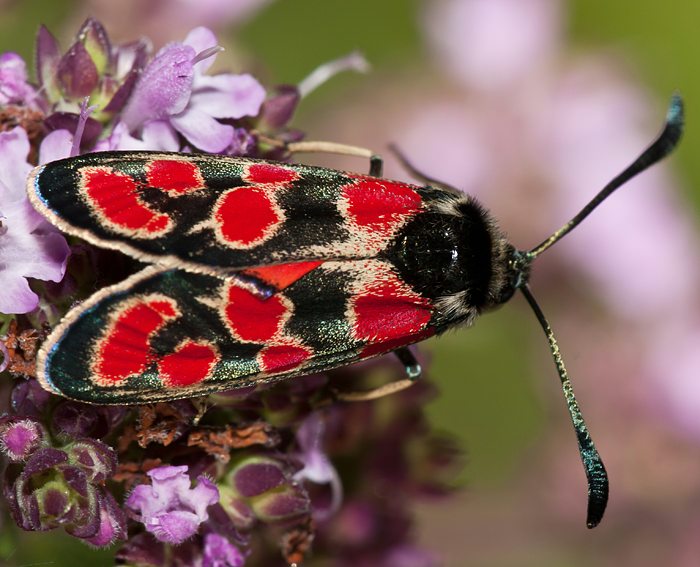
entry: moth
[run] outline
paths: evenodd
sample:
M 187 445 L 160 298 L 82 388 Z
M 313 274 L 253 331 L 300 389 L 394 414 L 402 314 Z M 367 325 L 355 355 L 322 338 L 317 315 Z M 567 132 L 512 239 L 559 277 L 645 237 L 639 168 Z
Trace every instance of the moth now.
M 682 100 L 676 95 L 671 102 L 663 131 L 650 147 L 566 224 L 532 250 L 518 250 L 508 240 L 490 214 L 474 198 L 414 171 L 426 184 L 419 186 L 381 178 L 381 158 L 373 157 L 369 176 L 306 165 L 213 155 L 147 152 L 92 153 L 43 165 L 32 171 L 27 188 L 33 206 L 59 229 L 99 247 L 118 250 L 149 265 L 121 283 L 102 289 L 69 311 L 44 342 L 37 359 L 37 377 L 45 389 L 79 401 L 104 404 L 135 404 L 192 397 L 324 371 L 394 351 L 404 364 L 410 381 L 418 378 L 420 368 L 407 346 L 460 325 L 470 325 L 480 313 L 502 305 L 519 290 L 530 304 L 546 334 L 562 384 L 588 480 L 588 527 L 594 527 L 602 518 L 608 498 L 608 477 L 579 409 L 556 340 L 527 283 L 532 262 L 579 223 L 613 191 L 671 151 L 681 136 L 683 121 Z

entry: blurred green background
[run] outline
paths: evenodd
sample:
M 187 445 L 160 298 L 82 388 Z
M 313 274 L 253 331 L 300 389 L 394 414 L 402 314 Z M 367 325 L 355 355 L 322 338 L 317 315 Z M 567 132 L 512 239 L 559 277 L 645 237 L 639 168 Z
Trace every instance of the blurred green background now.
M 585 492 L 583 475 L 569 488 L 577 499 L 580 533 L 571 538 L 528 531 L 528 513 L 511 509 L 509 502 L 490 498 L 517 480 L 521 466 L 539 453 L 533 448 L 547 428 L 570 428 L 559 394 L 555 368 L 546 364 L 547 343 L 521 300 L 478 321 L 474 329 L 457 331 L 429 344 L 430 373 L 444 393 L 429 406 L 434 426 L 459 436 L 469 455 L 461 480 L 468 485 L 467 493 L 456 502 L 430 506 L 421 512 L 420 537 L 428 547 L 445 549 L 451 565 L 553 565 L 629 564 L 616 551 L 603 558 L 594 548 L 614 549 L 614 537 L 603 525 L 591 534 L 585 531 L 583 519 Z M 427 54 L 420 19 L 430 3 L 411 0 L 354 0 L 350 2 L 327 0 L 278 0 L 223 37 L 269 84 L 298 81 L 318 64 L 359 48 L 374 67 L 370 75 L 345 74 L 325 85 L 303 102 L 294 124 L 314 138 L 324 120 L 331 120 L 336 108 L 393 80 L 427 82 L 435 71 Z M 700 2 L 680 0 L 671 4 L 645 0 L 632 3 L 597 0 L 566 1 L 567 47 L 573 53 L 593 50 L 624 61 L 624 67 L 657 97 L 661 117 L 663 103 L 672 92 L 679 89 L 687 100 L 689 129 L 674 162 L 686 197 L 696 208 L 700 203 L 700 159 L 700 129 L 692 127 L 697 102 L 700 98 L 700 73 L 698 69 Z M 0 51 L 16 51 L 31 61 L 36 27 L 42 22 L 57 34 L 65 48 L 81 20 L 90 13 L 90 4 L 62 1 L 25 0 L 0 2 Z M 94 552 L 62 534 L 22 534 L 19 548 L 8 531 L 0 538 L 1 554 L 15 565 L 109 565 L 109 554 Z M 506 546 L 496 554 L 472 552 L 473 537 L 460 538 L 460 532 L 478 524 L 489 537 L 513 540 L 514 519 L 502 527 L 503 517 L 512 513 L 523 526 L 527 544 L 515 548 L 529 551 L 510 554 Z M 335 141 L 363 145 L 372 142 L 338 130 Z M 596 406 L 595 396 L 606 397 L 606 391 L 588 391 L 583 407 Z M 597 355 L 578 351 L 576 345 L 565 344 L 562 349 L 575 357 Z M 570 466 L 578 466 L 574 437 L 570 436 Z M 113 39 L 121 42 L 131 38 L 122 28 Z M 636 564 L 658 564 L 662 557 L 648 558 Z M 546 309 L 556 329 L 557 309 Z M 605 438 L 605 429 L 595 426 L 597 439 Z M 586 376 L 574 376 L 575 383 L 586 382 Z M 102 21 L 111 33 L 110 20 Z M 539 297 L 546 308 L 548 297 Z M 543 236 L 551 227 L 541 227 Z M 361 125 L 363 115 L 354 118 Z M 440 171 L 429 172 L 439 178 Z

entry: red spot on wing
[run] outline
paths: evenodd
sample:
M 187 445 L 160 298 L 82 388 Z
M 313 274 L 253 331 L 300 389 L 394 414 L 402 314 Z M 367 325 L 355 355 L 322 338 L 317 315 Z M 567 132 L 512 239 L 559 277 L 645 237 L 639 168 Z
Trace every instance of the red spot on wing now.
M 346 205 L 346 213 L 350 221 L 362 229 L 370 230 L 378 235 L 388 237 L 410 217 L 421 211 L 422 198 L 410 185 L 385 180 L 368 178 L 359 178 L 355 182 L 345 186 L 341 192 Z
M 132 236 L 157 236 L 167 231 L 170 225 L 170 218 L 166 215 L 153 210 L 140 200 L 138 183 L 129 175 L 104 167 L 82 169 L 82 187 L 83 194 L 94 211 L 102 218 L 106 225 L 110 226 L 121 232 L 127 232 Z
M 285 184 L 293 181 L 299 178 L 299 174 L 294 170 L 290 168 L 274 164 L 262 163 L 249 165 L 243 177 L 247 182 L 258 184 Z
M 198 343 L 191 341 L 186 341 L 173 352 L 161 358 L 158 364 L 159 375 L 165 386 L 176 387 L 188 386 L 199 383 L 207 378 L 218 360 L 218 355 L 216 351 L 211 345 Z
M 264 372 L 271 373 L 279 373 L 292 370 L 300 366 L 313 355 L 311 351 L 305 347 L 294 345 L 271 345 L 263 348 L 258 355 L 258 359 L 260 367 Z
M 322 261 L 311 261 L 305 262 L 284 264 L 247 269 L 242 273 L 256 278 L 278 291 L 286 289 L 290 285 L 323 263 Z
M 234 246 L 248 247 L 261 243 L 272 235 L 281 223 L 281 216 L 274 204 L 262 189 L 254 187 L 240 187 L 228 191 L 218 200 L 214 213 L 215 222 L 221 237 L 225 242 Z
M 130 301 L 115 314 L 103 337 L 97 344 L 95 351 L 95 363 L 93 363 L 93 371 L 99 384 L 105 386 L 117 385 L 131 376 L 143 373 L 154 358 L 149 347 L 150 337 L 168 322 L 178 316 L 175 302 L 167 299 L 142 299 Z
M 266 299 L 261 298 L 245 289 L 234 285 L 230 285 L 227 296 L 227 303 L 224 310 L 224 318 L 234 337 L 242 341 L 263 343 L 272 339 L 282 328 L 290 313 L 281 296 L 275 295 Z
M 352 300 L 352 305 L 354 317 L 354 335 L 359 340 L 372 343 L 392 341 L 405 341 L 406 337 L 414 335 L 422 331 L 429 324 L 431 317 L 430 304 L 428 300 L 406 288 L 398 279 L 382 279 L 370 287 L 367 291 L 357 295 Z
M 149 186 L 158 188 L 171 194 L 174 196 L 178 196 L 202 189 L 204 186 L 204 181 L 198 166 L 191 162 L 182 160 L 164 159 L 154 159 L 147 165 L 146 170 L 147 182 Z
M 361 350 L 360 355 L 361 358 L 365 358 L 379 354 L 386 353 L 397 349 L 403 346 L 424 340 L 436 334 L 434 328 L 428 327 L 418 333 L 382 342 L 379 342 L 367 345 Z

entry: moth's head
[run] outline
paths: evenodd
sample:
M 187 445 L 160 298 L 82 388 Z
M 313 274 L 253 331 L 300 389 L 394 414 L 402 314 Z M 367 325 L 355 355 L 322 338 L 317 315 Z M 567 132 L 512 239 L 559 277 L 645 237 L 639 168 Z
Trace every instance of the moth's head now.
M 529 279 L 532 260 L 526 252 L 518 250 L 504 238 L 496 242 L 494 248 L 494 265 L 491 289 L 484 309 L 493 309 L 509 301 L 518 289 L 526 284 Z

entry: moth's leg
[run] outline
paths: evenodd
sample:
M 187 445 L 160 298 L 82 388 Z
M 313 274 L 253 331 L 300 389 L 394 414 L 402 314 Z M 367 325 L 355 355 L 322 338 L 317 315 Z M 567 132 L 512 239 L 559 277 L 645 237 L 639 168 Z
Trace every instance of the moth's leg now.
M 404 379 L 394 381 L 374 389 L 358 392 L 334 392 L 334 399 L 347 402 L 357 402 L 374 400 L 389 395 L 399 392 L 413 385 L 415 381 L 411 379 Z
M 407 388 L 414 384 L 421 376 L 422 370 L 420 365 L 415 357 L 408 347 L 401 347 L 393 352 L 404 366 L 408 378 L 391 382 L 387 384 L 371 390 L 360 392 L 354 392 L 336 393 L 336 399 L 343 401 L 367 401 L 377 399 L 398 392 Z
M 383 169 L 383 161 L 381 157 L 375 154 L 370 149 L 355 146 L 324 141 L 305 141 L 287 144 L 287 150 L 292 153 L 330 153 L 334 154 L 355 156 L 369 159 L 370 163 L 369 175 L 375 177 L 381 177 Z
M 409 347 L 400 347 L 394 351 L 394 353 L 402 364 L 403 364 L 408 378 L 412 381 L 417 381 L 421 376 L 423 370 Z
M 395 144 L 390 144 L 389 147 L 390 151 L 394 154 L 401 164 L 402 166 L 411 176 L 427 185 L 462 194 L 463 192 L 451 185 L 433 178 L 422 172 L 414 166 Z
M 369 175 L 375 177 L 382 177 L 383 169 L 383 158 L 377 154 L 373 154 L 370 158 L 370 164 Z
M 198 426 L 201 420 L 209 409 L 213 406 L 209 403 L 209 397 L 204 396 L 204 397 L 193 398 L 190 400 L 192 404 L 196 411 L 196 415 L 192 419 L 192 425 Z

